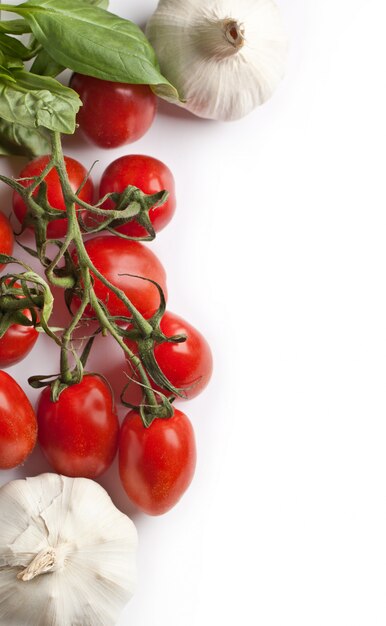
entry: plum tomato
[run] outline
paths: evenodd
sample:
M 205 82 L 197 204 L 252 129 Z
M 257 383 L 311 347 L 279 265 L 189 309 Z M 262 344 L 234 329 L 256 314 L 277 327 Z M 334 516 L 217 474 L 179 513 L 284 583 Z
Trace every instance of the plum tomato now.
M 52 401 L 50 388 L 46 387 L 41 394 L 38 402 L 37 413 L 39 433 L 38 437 L 40 445 L 47 459 L 56 472 L 72 477 L 96 478 L 106 471 L 113 461 L 117 450 L 119 431 L 119 424 L 117 415 L 115 411 L 112 394 L 107 383 L 100 376 L 88 374 L 83 377 L 82 381 L 67 388 L 62 392 L 56 402 Z
M 75 73 L 72 77 L 70 83 L 71 88 L 79 94 L 83 104 L 77 116 L 77 122 L 81 130 L 91 142 L 102 148 L 115 148 L 127 143 L 135 142 L 145 134 L 153 122 L 156 113 L 157 105 L 156 97 L 148 85 L 113 82 Z
M 47 195 L 50 205 L 57 210 L 65 211 L 66 209 L 61 186 L 58 174 L 56 170 L 52 169 L 44 179 L 47 185 Z M 65 156 L 66 169 L 72 190 L 75 192 L 80 188 L 88 173 L 85 167 L 75 159 Z M 19 178 L 27 178 L 35 177 L 42 173 L 48 162 L 50 157 L 46 155 L 37 158 L 27 164 L 25 168 L 19 173 Z M 48 225 L 47 232 L 48 237 L 53 239 L 65 237 L 67 229 L 67 219 L 59 219 L 52 222 Z M 16 192 L 13 193 L 13 208 L 16 216 L 21 224 L 25 217 L 27 210 L 26 204 L 20 195 Z M 92 203 L 94 195 L 94 188 L 92 180 L 89 176 L 78 195 L 80 199 L 88 203 Z M 19 182 L 26 187 L 32 182 L 28 180 L 20 180 Z
M 10 469 L 22 464 L 32 451 L 36 443 L 37 435 L 37 423 L 35 413 L 32 406 L 23 390 L 11 376 L 4 371 L 0 371 L 0 469 Z
M 16 323 L 11 325 L 0 339 L 0 366 L 5 368 L 17 363 L 26 357 L 32 349 L 38 339 L 39 333 L 33 325 L 30 326 Z M 27 319 L 32 320 L 32 316 L 29 309 L 24 309 L 22 312 Z M 13 287 L 21 288 L 20 284 L 16 282 Z
M 208 343 L 200 332 L 182 318 L 166 310 L 159 325 L 161 330 L 168 338 L 175 335 L 186 335 L 186 341 L 181 343 L 164 342 L 156 345 L 154 349 L 155 358 L 161 370 L 172 384 L 179 389 L 184 389 L 186 399 L 191 399 L 201 393 L 207 385 L 212 375 L 213 365 L 212 353 Z M 137 344 L 133 341 L 126 339 L 125 342 L 133 352 L 137 353 Z M 159 390 L 169 396 L 170 392 L 161 389 L 154 384 L 154 388 Z
M 12 324 L 0 339 L 0 367 L 6 368 L 19 362 L 27 356 L 34 346 L 38 338 L 39 334 L 34 326 L 26 326 L 19 324 Z M 31 319 L 31 312 L 26 308 L 23 313 L 27 318 Z
M 151 279 L 160 285 L 166 297 L 166 276 L 165 271 L 159 260 L 151 250 L 143 244 L 114 236 L 99 236 L 87 241 L 85 246 L 90 259 L 95 268 L 112 284 L 122 290 L 144 317 L 149 318 L 156 312 L 160 303 L 160 297 L 156 286 L 144 278 Z M 94 276 L 94 289 L 98 298 L 105 303 L 111 315 L 116 316 L 130 316 L 128 310 L 120 299 L 105 286 L 100 279 Z M 90 306 L 86 311 L 86 316 L 94 316 Z M 77 257 L 75 252 L 72 257 L 77 264 Z
M 14 238 L 12 229 L 8 219 L 4 214 L 0 212 L 0 253 L 7 255 L 12 255 L 13 248 L 14 242 Z M 4 264 L 0 264 L 0 271 L 4 268 Z
M 122 425 L 119 446 L 119 465 L 120 477 L 124 488 L 129 498 L 138 508 L 151 515 L 160 515 L 172 508 L 180 499 L 191 483 L 194 474 L 196 462 L 196 448 L 193 428 L 187 416 L 176 408 L 174 415 L 167 419 L 155 419 L 149 428 L 145 428 L 138 412 L 132 411 L 128 413 Z
M 100 181 L 99 194 L 101 199 L 108 193 L 122 193 L 127 186 L 132 185 L 138 188 L 146 194 L 154 194 L 164 190 L 169 192 L 168 198 L 164 204 L 152 207 L 149 211 L 149 217 L 155 231 L 158 232 L 166 226 L 173 216 L 176 207 L 175 184 L 173 175 L 169 168 L 162 162 L 150 156 L 136 154 L 123 156 L 112 162 L 105 170 Z M 142 237 L 147 235 L 145 228 L 134 220 L 116 228 L 117 230 L 129 236 L 136 237 Z M 114 209 L 114 201 L 109 199 L 103 203 L 103 209 Z

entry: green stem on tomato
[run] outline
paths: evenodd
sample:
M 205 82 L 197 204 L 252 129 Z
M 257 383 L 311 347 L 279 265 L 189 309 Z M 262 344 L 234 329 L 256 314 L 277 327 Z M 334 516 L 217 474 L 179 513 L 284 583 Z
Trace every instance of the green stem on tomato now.
M 153 390 L 147 373 L 139 357 L 132 352 L 125 343 L 108 317 L 99 303 L 94 290 L 91 288 L 90 297 L 90 302 L 97 316 L 98 320 L 102 327 L 108 331 L 110 335 L 114 338 L 128 356 L 133 366 L 133 369 L 139 374 L 143 387 L 145 396 L 149 406 L 155 407 L 159 407 L 156 396 Z
M 53 285 L 65 288 L 66 289 L 70 289 L 74 286 L 76 281 L 74 277 L 70 275 L 62 276 L 58 276 L 55 272 L 58 264 L 63 257 L 68 248 L 72 241 L 71 237 L 71 233 L 67 232 L 63 245 L 59 248 L 58 252 L 50 263 L 46 266 L 45 273 L 47 278 Z
M 48 174 L 54 167 L 54 163 L 51 158 L 40 174 L 36 176 L 31 179 L 31 184 L 26 188 L 28 192 L 27 196 L 32 197 L 34 192 L 43 181 Z M 23 180 L 27 180 L 29 179 L 21 179 Z
M 87 267 L 92 273 L 97 278 L 122 301 L 130 312 L 137 327 L 145 337 L 149 336 L 153 330 L 151 324 L 143 317 L 135 306 L 131 302 L 124 292 L 108 281 L 104 276 L 93 264 L 90 259 L 83 241 L 82 235 L 77 218 L 76 213 L 75 205 L 77 198 L 72 189 L 69 183 L 59 133 L 53 133 L 53 139 L 52 143 L 53 153 L 53 157 L 60 180 L 67 209 L 68 227 L 66 240 L 68 239 L 74 243 L 76 249 L 79 267 L 81 270 Z
M 0 311 L 6 312 L 23 310 L 32 306 L 37 308 L 41 308 L 44 304 L 44 297 L 40 296 L 34 296 L 32 295 L 28 298 L 18 296 L 14 297 L 10 295 L 0 295 Z
M 70 343 L 71 345 L 73 334 L 80 321 L 89 302 L 88 293 L 87 289 L 85 288 L 84 294 L 80 305 L 72 320 L 71 324 L 67 327 L 62 336 L 62 341 L 60 361 L 61 377 L 61 381 L 66 384 L 71 384 L 72 380 L 72 374 L 69 361 Z M 89 278 L 90 284 L 91 286 L 91 281 Z
M 92 283 L 91 274 L 97 278 L 110 290 L 119 297 L 131 313 L 135 325 L 144 337 L 149 337 L 154 328 L 140 313 L 123 292 L 108 281 L 95 267 L 88 256 L 84 243 L 76 212 L 76 196 L 73 192 L 68 180 L 65 162 L 59 133 L 52 133 L 52 159 L 58 173 L 67 209 L 66 215 L 68 220 L 67 234 L 65 244 L 70 241 L 75 245 L 83 291 L 81 304 L 75 317 L 63 336 L 63 346 L 61 354 L 61 371 L 64 382 L 70 382 L 71 374 L 68 361 L 68 349 L 72 335 L 88 304 L 90 304 L 101 326 L 105 330 L 113 337 L 128 356 L 133 366 L 138 373 L 143 387 L 148 406 L 152 407 L 155 412 L 158 408 L 161 414 L 163 410 L 158 402 L 147 373 L 139 357 L 130 350 L 123 340 L 115 326 L 111 322 L 96 294 Z

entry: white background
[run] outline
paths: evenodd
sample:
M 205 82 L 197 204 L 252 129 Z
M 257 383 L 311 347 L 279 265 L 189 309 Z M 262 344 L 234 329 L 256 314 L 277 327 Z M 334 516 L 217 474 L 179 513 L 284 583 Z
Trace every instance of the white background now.
M 66 141 L 66 153 L 89 165 L 97 156 L 96 181 L 108 163 L 126 152 L 148 153 L 166 162 L 175 174 L 179 206 L 174 220 L 152 246 L 168 270 L 169 307 L 202 329 L 214 349 L 215 369 L 212 385 L 201 397 L 182 407 L 192 419 L 197 436 L 198 465 L 194 483 L 177 508 L 161 518 L 151 518 L 133 511 L 120 487 L 115 465 L 102 481 L 119 507 L 133 517 L 140 535 L 138 592 L 120 619 L 119 626 L 209 626 L 216 624 L 275 626 L 384 626 L 386 619 L 386 456 L 385 395 L 386 349 L 385 246 L 386 43 L 385 30 L 386 8 L 383 0 L 280 0 L 292 44 L 286 78 L 272 101 L 240 122 L 227 124 L 199 120 L 164 103 L 148 135 L 132 146 L 98 153 L 79 139 Z M 58 354 L 44 337 L 28 360 L 8 370 L 25 388 L 28 375 L 58 371 Z M 110 10 L 143 25 L 156 6 L 155 0 L 131 1 L 111 0 Z M 107 364 L 105 343 L 93 361 L 107 373 L 113 373 L 117 388 L 123 379 L 121 356 L 113 347 Z M 48 469 L 38 450 L 23 468 L 1 474 L 0 483 Z M 23 160 L 2 161 L 2 171 L 17 174 Z M 10 193 L 1 190 L 2 211 L 10 212 Z

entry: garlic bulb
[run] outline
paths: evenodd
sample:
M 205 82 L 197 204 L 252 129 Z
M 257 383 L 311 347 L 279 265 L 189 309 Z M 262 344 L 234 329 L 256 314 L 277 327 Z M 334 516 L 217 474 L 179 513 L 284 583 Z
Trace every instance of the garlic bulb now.
M 0 624 L 7 626 L 107 626 L 115 624 L 120 611 L 132 595 L 135 582 L 135 554 L 137 542 L 136 529 L 130 519 L 116 509 L 106 491 L 92 480 L 81 478 L 70 478 L 53 474 L 45 474 L 37 477 L 12 481 L 0 489 Z
M 283 75 L 287 51 L 287 40 L 279 10 L 272 0 L 160 0 L 159 5 L 147 25 L 146 33 L 156 52 L 162 73 L 177 89 L 185 102 L 181 104 L 198 116 L 223 120 L 234 120 L 244 116 L 271 96 Z

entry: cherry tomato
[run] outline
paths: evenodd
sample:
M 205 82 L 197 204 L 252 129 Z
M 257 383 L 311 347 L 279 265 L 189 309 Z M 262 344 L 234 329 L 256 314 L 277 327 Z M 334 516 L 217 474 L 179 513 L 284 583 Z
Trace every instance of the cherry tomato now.
M 102 176 L 99 190 L 100 198 L 111 192 L 121 193 L 129 184 L 137 187 L 147 194 L 153 194 L 165 190 L 169 192 L 168 200 L 160 206 L 152 207 L 149 212 L 150 221 L 157 233 L 166 226 L 173 216 L 176 207 L 175 186 L 174 178 L 169 168 L 162 162 L 152 157 L 143 155 L 129 155 L 118 158 L 107 167 Z M 117 228 L 117 230 L 129 236 L 142 237 L 147 234 L 145 228 L 136 222 L 132 221 Z M 116 204 L 109 198 L 103 205 L 103 209 L 112 209 Z
M 41 394 L 38 405 L 37 412 L 39 431 L 39 442 L 47 459 L 56 472 L 73 477 L 96 478 L 108 469 L 114 459 L 117 449 L 119 430 L 119 424 L 113 403 L 113 398 L 108 384 L 97 375 L 85 375 L 80 383 L 70 386 L 63 391 L 56 402 L 51 401 L 51 389 L 47 386 Z
M 159 515 L 165 513 L 177 503 L 190 484 L 194 474 L 196 462 L 196 450 L 194 433 L 191 423 L 185 414 L 175 408 L 174 415 L 168 419 L 156 419 L 148 429 L 144 427 L 139 413 L 135 411 L 129 412 L 124 421 L 121 430 L 119 448 L 119 468 L 122 484 L 130 500 L 140 509 L 151 515 Z
M 12 254 L 14 242 L 14 238 L 12 229 L 8 220 L 4 214 L 0 212 L 0 253 L 8 255 Z M 5 264 L 0 264 L 0 270 L 4 269 Z
M 161 319 L 160 326 L 163 333 L 168 337 L 182 334 L 187 336 L 186 342 L 179 343 L 164 342 L 155 346 L 154 352 L 158 365 L 170 382 L 176 387 L 184 390 L 187 399 L 191 399 L 201 393 L 208 383 L 212 375 L 213 363 L 211 350 L 206 340 L 199 331 L 183 319 L 173 313 L 166 311 Z M 137 352 L 137 344 L 130 340 L 124 340 L 132 351 Z M 166 395 L 170 395 L 168 391 L 162 390 Z M 155 384 L 154 388 L 160 390 Z
M 111 283 L 122 290 L 144 317 L 149 318 L 159 308 L 160 298 L 156 286 L 147 280 L 127 275 L 131 274 L 153 280 L 159 284 L 166 295 L 166 276 L 165 271 L 159 260 L 149 248 L 142 244 L 114 236 L 101 236 L 87 241 L 85 245 L 88 254 L 94 266 Z M 97 297 L 105 303 L 111 315 L 118 316 L 130 316 L 128 310 L 118 297 L 114 294 L 103 284 L 99 278 L 95 278 L 94 287 Z M 89 316 L 94 315 L 90 307 L 85 313 Z M 77 262 L 76 254 L 74 253 L 73 258 Z
M 63 211 L 67 210 L 66 209 L 59 177 L 56 170 L 52 169 L 44 179 L 47 185 L 47 195 L 50 205 L 54 208 Z M 75 192 L 79 189 L 87 175 L 87 171 L 84 166 L 74 159 L 65 156 L 66 169 L 72 190 Z M 20 172 L 19 178 L 26 178 L 35 177 L 41 174 L 48 162 L 50 157 L 48 155 L 39 157 L 28 163 L 26 167 Z M 49 238 L 60 238 L 66 236 L 67 226 L 67 219 L 59 219 L 52 222 L 48 225 L 47 232 Z M 19 194 L 14 191 L 13 198 L 13 207 L 18 220 L 22 223 L 27 212 L 27 208 L 23 200 Z M 80 199 L 88 203 L 92 203 L 94 194 L 94 187 L 91 179 L 89 177 L 78 195 Z M 20 180 L 19 182 L 26 187 L 32 182 L 29 180 Z
M 16 467 L 24 462 L 35 446 L 37 437 L 37 423 L 34 411 L 25 393 L 12 377 L 3 371 L 0 371 L 0 469 L 8 469 Z
M 77 123 L 85 135 L 96 145 L 103 148 L 113 148 L 136 141 L 145 134 L 150 127 L 154 119 L 157 107 L 157 99 L 148 85 L 117 83 L 75 73 L 71 79 L 70 85 L 79 95 L 83 103 L 77 116 Z
M 8 367 L 24 359 L 32 349 L 38 338 L 39 334 L 34 326 L 26 326 L 19 324 L 13 324 L 8 329 L 4 335 L 0 339 L 0 367 Z M 28 319 L 32 319 L 30 311 L 26 309 L 22 312 Z

